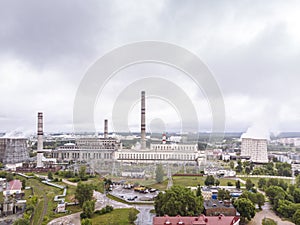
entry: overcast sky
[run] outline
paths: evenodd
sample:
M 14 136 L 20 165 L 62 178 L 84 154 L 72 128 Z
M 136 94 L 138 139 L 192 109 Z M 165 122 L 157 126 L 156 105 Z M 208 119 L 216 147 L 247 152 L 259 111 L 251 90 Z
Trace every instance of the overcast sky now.
M 2 0 L 0 7 L 0 131 L 22 130 L 26 132 L 35 131 L 37 111 L 43 111 L 45 116 L 45 131 L 73 131 L 73 105 L 77 89 L 88 68 L 98 59 L 106 53 L 120 46 L 133 42 L 148 40 L 164 41 L 178 45 L 196 54 L 210 69 L 214 75 L 223 94 L 226 112 L 226 131 L 245 131 L 248 127 L 263 125 L 267 129 L 274 132 L 291 131 L 300 131 L 300 5 L 299 1 L 142 1 L 64 1 L 60 0 L 38 1 L 26 1 Z M 149 65 L 136 67 L 119 73 L 127 73 L 127 76 L 116 75 L 107 85 L 99 97 L 98 103 L 95 107 L 95 120 L 97 129 L 102 132 L 102 120 L 106 118 L 111 119 L 112 109 L 116 99 L 122 90 L 145 75 L 162 77 L 170 80 L 185 90 L 194 104 L 198 114 L 200 131 L 209 131 L 211 127 L 211 112 L 204 93 L 196 92 L 190 80 L 181 78 L 177 70 L 156 67 L 149 73 Z M 148 99 L 147 104 L 147 130 L 156 129 L 179 130 L 180 116 L 172 106 L 156 99 Z M 139 105 L 133 102 L 128 125 L 133 130 L 139 131 Z

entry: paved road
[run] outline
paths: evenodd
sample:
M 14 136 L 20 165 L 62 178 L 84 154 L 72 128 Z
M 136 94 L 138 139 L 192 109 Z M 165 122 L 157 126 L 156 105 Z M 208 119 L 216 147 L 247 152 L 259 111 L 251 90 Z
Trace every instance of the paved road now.
M 282 221 L 282 219 L 276 215 L 272 209 L 271 210 L 271 206 L 269 202 L 266 202 L 264 206 L 262 207 L 262 211 L 258 212 L 255 216 L 247 225 L 261 225 L 264 218 L 270 218 L 277 222 L 278 224 L 279 225 L 294 225 L 294 223 L 287 221 Z M 243 180 L 239 178 L 236 178 L 238 181 L 239 179 L 241 183 L 246 184 L 246 181 Z M 261 193 L 265 195 L 265 194 L 263 191 L 259 190 L 257 190 Z
M 263 206 L 263 210 L 257 213 L 256 213 L 255 217 L 246 225 L 261 225 L 264 218 L 270 218 L 277 222 L 278 224 L 279 225 L 294 225 L 294 223 L 287 221 L 282 221 L 280 217 L 279 217 L 270 209 L 271 207 L 269 202 L 268 202 Z
M 129 205 L 112 200 L 108 198 L 103 194 L 99 192 L 95 191 L 93 195 L 96 200 L 96 210 L 100 209 L 106 206 L 106 205 L 110 205 L 114 207 L 115 208 L 130 208 L 134 207 L 141 212 L 138 214 L 137 225 L 151 225 L 152 223 L 152 217 L 150 214 L 150 210 L 153 209 L 153 206 L 130 205 Z M 74 214 L 62 217 L 56 219 L 51 221 L 48 225 L 80 225 L 80 212 Z

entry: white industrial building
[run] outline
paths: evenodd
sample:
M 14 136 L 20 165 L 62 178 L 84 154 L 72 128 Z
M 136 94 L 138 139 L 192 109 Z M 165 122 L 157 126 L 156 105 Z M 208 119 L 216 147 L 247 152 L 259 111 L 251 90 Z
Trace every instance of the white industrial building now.
M 242 136 L 241 155 L 241 157 L 248 158 L 250 158 L 250 162 L 251 161 L 255 163 L 268 163 L 267 144 L 267 139 L 251 138 L 243 138 Z

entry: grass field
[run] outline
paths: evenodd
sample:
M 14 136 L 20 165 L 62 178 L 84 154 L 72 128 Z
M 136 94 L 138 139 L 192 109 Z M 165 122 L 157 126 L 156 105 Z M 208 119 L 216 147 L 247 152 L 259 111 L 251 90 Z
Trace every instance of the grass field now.
M 66 214 L 56 214 L 54 211 L 57 205 L 57 203 L 53 201 L 55 195 L 59 195 L 62 194 L 63 190 L 42 183 L 36 179 L 26 179 L 26 185 L 33 188 L 34 195 L 38 196 L 38 202 L 30 225 L 42 225 L 46 224 L 53 219 L 60 217 Z M 71 200 L 74 196 L 75 191 L 76 187 L 69 186 L 66 199 Z M 73 213 L 81 211 L 80 206 L 74 206 L 66 208 Z M 25 199 L 28 199 L 31 194 L 31 190 L 25 190 Z M 16 179 L 20 179 L 21 180 L 25 178 L 16 175 Z M 44 214 L 44 218 L 42 218 L 43 216 Z
M 260 178 L 256 178 L 250 177 L 248 178 L 255 184 L 255 188 L 256 187 L 258 186 L 258 182 Z M 287 183 L 290 184 L 292 184 L 292 180 L 290 179 L 281 179 L 283 178 L 277 180 L 282 180 Z M 247 177 L 242 177 L 241 179 L 245 181 L 248 179 Z M 265 178 L 267 180 L 270 178 Z
M 130 210 L 134 210 L 136 214 L 138 214 L 138 210 L 134 209 L 130 209 L 126 208 L 127 209 L 115 209 L 111 212 L 107 214 L 101 215 L 94 215 L 92 218 L 92 224 L 103 225 L 128 225 L 132 223 L 129 223 L 128 217 Z

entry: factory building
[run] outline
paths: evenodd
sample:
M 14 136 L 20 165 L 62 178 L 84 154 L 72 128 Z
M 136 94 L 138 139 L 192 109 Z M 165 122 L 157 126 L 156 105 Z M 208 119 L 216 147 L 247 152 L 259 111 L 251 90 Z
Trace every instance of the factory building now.
M 5 164 L 13 164 L 23 162 L 28 160 L 29 159 L 29 155 L 27 147 L 27 140 L 26 138 L 22 138 L 12 137 L 11 138 L 5 137 L 1 137 L 0 140 L 0 161 Z
M 104 138 L 92 137 L 94 138 L 80 138 L 75 141 L 75 143 L 68 143 L 52 151 L 52 157 L 57 159 L 60 161 L 84 161 L 88 162 L 91 160 L 110 160 L 114 159 L 114 152 L 119 149 L 122 149 L 122 145 L 117 139 L 108 137 L 108 132 L 107 119 L 104 122 Z
M 251 161 L 255 163 L 268 163 L 267 144 L 267 139 L 249 138 L 242 138 L 241 153 L 241 157 L 248 158 L 250 158 L 250 162 Z
M 162 142 L 161 144 L 151 144 L 149 149 L 146 148 L 146 125 L 145 121 L 146 115 L 145 93 L 143 90 L 141 93 L 141 139 L 139 144 L 135 148 L 129 149 L 123 149 L 122 144 L 117 139 L 108 137 L 108 133 L 107 120 L 104 121 L 104 137 L 100 138 L 96 137 L 92 138 L 81 138 L 76 140 L 75 143 L 68 143 L 52 151 L 52 157 L 60 161 L 84 161 L 89 162 L 92 160 L 107 160 L 123 162 L 144 163 L 164 162 L 173 163 L 188 163 L 188 162 L 201 164 L 206 162 L 206 156 L 204 151 L 199 151 L 197 144 L 189 144 L 167 143 L 166 140 L 166 135 L 163 135 Z

